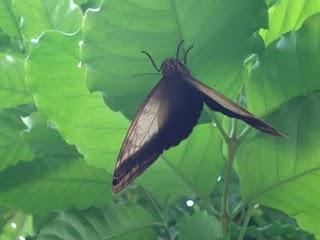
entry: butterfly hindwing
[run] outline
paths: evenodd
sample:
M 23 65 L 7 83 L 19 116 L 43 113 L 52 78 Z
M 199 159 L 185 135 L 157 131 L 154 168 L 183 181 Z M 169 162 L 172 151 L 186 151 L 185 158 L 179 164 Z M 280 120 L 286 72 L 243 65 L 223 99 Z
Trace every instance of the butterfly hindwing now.
M 120 191 L 154 162 L 164 150 L 176 145 L 189 135 L 196 124 L 201 112 L 203 104 L 203 100 L 200 94 L 199 94 L 183 80 L 179 79 L 178 75 L 173 79 L 168 79 L 164 78 L 157 84 L 146 98 L 135 117 L 128 131 L 118 157 L 113 179 L 113 192 L 116 193 Z

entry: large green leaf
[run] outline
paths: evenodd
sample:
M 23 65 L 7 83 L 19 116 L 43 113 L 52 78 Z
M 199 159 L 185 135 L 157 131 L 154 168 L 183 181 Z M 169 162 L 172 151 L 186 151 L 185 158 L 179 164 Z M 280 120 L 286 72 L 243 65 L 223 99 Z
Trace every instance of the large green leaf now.
M 24 143 L 32 149 L 37 158 L 30 162 L 21 162 L 13 167 L 7 169 L 0 174 L 0 204 L 16 208 L 20 208 L 29 212 L 36 212 L 49 211 L 53 209 L 60 209 L 68 207 L 73 207 L 84 208 L 90 206 L 102 206 L 111 196 L 111 189 L 106 187 L 110 184 L 111 176 L 106 171 L 89 166 L 79 155 L 73 146 L 67 145 L 55 129 L 48 125 L 38 112 L 24 118 L 28 128 L 23 134 Z M 22 155 L 23 150 L 15 148 L 14 153 Z M 13 125 L 13 119 L 10 119 Z
M 177 44 L 184 38 L 185 42 L 183 53 L 187 47 L 194 46 L 189 55 L 189 68 L 195 76 L 210 85 L 215 87 L 229 96 L 233 97 L 238 93 L 242 83 L 239 79 L 239 75 L 242 71 L 243 58 L 249 53 L 253 42 L 252 34 L 260 28 L 266 26 L 267 18 L 267 10 L 263 0 L 253 0 L 235 1 L 229 0 L 221 1 L 191 0 L 187 1 L 183 0 L 165 0 L 156 2 L 145 0 L 135 1 L 111 0 L 103 2 L 99 11 L 87 11 L 83 25 L 84 33 L 83 57 L 88 67 L 88 84 L 90 89 L 106 92 L 107 101 L 114 109 L 124 111 L 129 108 L 135 111 L 143 96 L 145 96 L 161 77 L 155 70 L 147 57 L 139 51 L 143 50 L 148 51 L 159 66 L 166 58 L 175 57 Z
M 31 162 L 22 162 L 11 168 L 9 168 L 0 173 L 0 204 L 6 206 L 23 209 L 28 212 L 42 212 L 49 211 L 53 209 L 62 209 L 68 207 L 86 208 L 90 206 L 100 206 L 106 203 L 111 197 L 110 190 L 106 188 L 110 183 L 111 177 L 106 171 L 89 166 L 83 159 L 79 158 L 66 157 L 62 158 L 47 156 L 40 159 L 35 160 Z
M 3 31 L 7 33 L 12 37 L 18 37 L 20 33 L 20 29 L 18 24 L 18 20 L 13 11 L 12 6 L 12 1 L 10 0 L 1 0 L 0 3 L 0 27 Z
M 100 4 L 100 0 L 74 0 L 74 2 L 80 6 L 81 6 L 82 10 L 85 11 L 90 8 L 98 8 Z
M 60 30 L 58 31 L 73 33 L 77 31 L 81 28 L 82 20 L 82 12 L 79 6 L 75 5 L 72 0 L 33 0 L 31 1 L 27 0 L 13 0 L 13 7 L 16 15 L 23 17 L 23 26 L 22 26 L 25 37 L 29 40 L 32 38 L 37 39 L 41 33 L 47 30 Z
M 320 236 L 319 228 L 320 220 L 318 214 L 320 210 L 320 193 L 318 189 L 320 178 L 320 143 L 319 138 L 320 130 L 319 126 L 320 116 L 319 108 L 320 100 L 320 94 L 317 92 L 304 97 L 299 98 L 292 101 L 273 114 L 270 119 L 281 129 L 288 135 L 288 138 L 275 138 L 260 134 L 247 141 L 238 153 L 239 167 L 239 172 L 241 183 L 241 190 L 244 202 L 252 201 L 262 203 L 268 206 L 279 209 L 296 218 L 298 222 L 303 228 Z
M 47 156 L 60 158 L 71 157 L 80 157 L 74 146 L 69 145 L 65 143 L 58 131 L 51 126 L 47 121 L 39 112 L 35 112 L 29 116 L 23 118 L 24 123 L 27 125 L 28 129 L 24 131 L 22 135 L 24 140 L 28 143 L 29 146 L 37 157 L 47 157 Z
M 24 62 L 23 60 L 8 54 L 0 54 L 0 108 L 10 108 L 22 104 L 33 102 L 33 99 L 26 86 L 25 81 L 25 75 Z
M 128 126 L 127 122 L 120 114 L 112 112 L 104 104 L 101 95 L 97 93 L 91 94 L 88 91 L 85 84 L 85 68 L 81 67 L 81 63 L 78 56 L 79 46 L 79 35 L 67 36 L 57 32 L 48 32 L 41 37 L 39 43 L 35 45 L 32 49 L 31 57 L 27 60 L 27 78 L 33 92 L 36 104 L 40 111 L 59 131 L 67 142 L 71 144 L 75 144 L 79 152 L 84 155 L 87 162 L 95 166 L 102 167 L 112 172 L 118 152 L 126 130 Z
M 34 156 L 32 151 L 29 147 L 27 143 L 23 139 L 21 136 L 22 131 L 26 128 L 21 119 L 20 115 L 12 111 L 0 111 L 0 171 L 8 167 L 9 166 L 13 165 L 22 160 L 32 160 Z
M 156 195 L 160 195 L 163 197 L 174 197 L 189 194 L 195 194 L 204 198 L 208 197 L 210 192 L 217 182 L 218 175 L 219 175 L 224 162 L 222 154 L 222 139 L 217 129 L 212 126 L 212 124 L 204 124 L 196 126 L 195 128 L 190 136 L 176 147 L 163 154 L 154 165 L 141 178 L 138 182 L 152 190 Z M 170 191 L 168 191 L 168 186 L 170 186 Z
M 185 216 L 178 221 L 177 228 L 179 231 L 179 239 L 184 240 L 192 240 L 196 239 L 207 240 L 214 240 L 221 239 L 222 235 L 221 225 L 219 221 L 214 217 L 209 215 L 206 212 L 202 211 L 196 213 L 191 216 Z
M 153 227 L 157 226 L 158 224 L 154 218 L 144 209 L 131 203 L 113 203 L 101 209 L 90 209 L 83 211 L 77 211 L 71 210 L 57 213 L 56 216 L 52 217 L 43 227 L 35 238 L 37 240 L 45 240 L 49 239 L 54 240 L 84 240 L 88 239 L 93 240 L 105 240 L 109 239 L 118 240 L 150 240 L 157 239 Z
M 310 17 L 299 31 L 290 33 L 283 36 L 277 41 L 268 46 L 263 56 L 255 63 L 249 80 L 246 88 L 248 104 L 248 108 L 259 115 L 264 115 L 274 110 L 284 103 L 295 97 L 306 94 L 311 91 L 320 89 L 320 83 L 319 79 L 320 73 L 320 51 L 319 47 L 320 35 L 320 14 Z
M 259 31 L 264 40 L 266 45 L 268 45 L 273 41 L 278 38 L 283 34 L 290 31 L 295 31 L 299 29 L 307 17 L 317 12 L 320 12 L 320 2 L 317 0 L 278 0 L 269 10 L 269 29 L 265 30 L 263 29 Z

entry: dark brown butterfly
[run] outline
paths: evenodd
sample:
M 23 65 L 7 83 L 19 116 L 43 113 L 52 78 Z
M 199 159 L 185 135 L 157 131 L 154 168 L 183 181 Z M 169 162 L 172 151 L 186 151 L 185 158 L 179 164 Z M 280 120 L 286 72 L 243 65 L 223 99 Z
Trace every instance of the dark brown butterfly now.
M 187 50 L 184 56 L 184 63 L 179 62 L 179 51 L 180 47 L 183 42 L 178 45 L 176 59 L 170 58 L 164 61 L 159 70 L 150 55 L 146 52 L 144 52 L 150 59 L 155 68 L 164 75 L 146 98 L 136 115 L 128 131 L 120 151 L 113 175 L 113 193 L 119 192 L 152 164 L 161 154 L 165 150 L 178 144 L 189 135 L 199 118 L 205 102 L 212 110 L 220 112 L 230 117 L 240 119 L 257 129 L 269 134 L 276 136 L 283 136 L 280 132 L 224 96 L 215 90 L 210 88 L 193 78 L 187 68 L 185 67 L 187 54 L 191 48 Z

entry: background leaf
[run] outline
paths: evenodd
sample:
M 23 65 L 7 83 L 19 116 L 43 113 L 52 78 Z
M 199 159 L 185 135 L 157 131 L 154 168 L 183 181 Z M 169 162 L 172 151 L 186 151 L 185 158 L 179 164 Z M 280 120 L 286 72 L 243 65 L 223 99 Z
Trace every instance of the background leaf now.
M 88 67 L 88 85 L 91 91 L 102 91 L 106 93 L 106 101 L 113 109 L 126 112 L 131 109 L 131 114 L 127 113 L 129 117 L 136 111 L 139 103 L 161 77 L 155 70 L 147 57 L 139 51 L 144 50 L 150 53 L 158 65 L 166 59 L 175 56 L 177 45 L 181 40 L 185 40 L 184 50 L 190 46 L 194 46 L 189 55 L 189 67 L 192 73 L 198 78 L 221 91 L 229 96 L 234 97 L 238 94 L 242 83 L 238 78 L 242 71 L 242 63 L 245 56 L 252 50 L 252 34 L 261 27 L 266 26 L 267 16 L 267 10 L 263 0 L 247 0 L 240 2 L 228 1 L 175 1 L 167 0 L 155 3 L 147 1 L 132 1 L 112 0 L 110 1 L 103 1 L 99 12 L 95 11 L 87 11 L 83 25 L 84 35 L 83 57 Z M 125 105 L 120 99 L 130 99 Z M 226 18 L 226 12 L 233 18 Z M 189 21 L 191 14 L 193 21 Z M 236 22 L 237 28 L 233 27 Z
M 111 176 L 106 171 L 89 166 L 79 155 L 73 146 L 67 145 L 56 130 L 46 124 L 45 119 L 37 112 L 23 119 L 28 124 L 28 129 L 23 134 L 23 143 L 31 149 L 36 156 L 33 156 L 32 161 L 26 162 L 21 162 L 13 167 L 8 168 L 0 173 L 1 184 L 0 189 L 0 204 L 3 205 L 21 209 L 28 212 L 47 212 L 54 209 L 61 209 L 69 207 L 84 208 L 91 206 L 100 206 L 106 203 L 110 198 L 111 189 L 106 187 L 111 182 Z M 14 153 L 23 153 L 22 150 L 17 149 Z
M 281 35 L 290 31 L 295 31 L 299 29 L 307 17 L 308 17 L 315 13 L 320 12 L 320 2 L 316 0 L 303 0 L 305 1 L 297 0 L 280 0 L 275 3 L 269 10 L 269 29 L 263 29 L 259 31 L 266 45 L 268 45 L 273 41 L 282 36 Z
M 113 112 L 104 105 L 101 94 L 96 93 L 90 94 L 86 88 L 84 75 L 85 69 L 81 65 L 78 55 L 79 39 L 79 35 L 71 36 L 67 36 L 57 32 L 49 32 L 42 36 L 38 44 L 33 47 L 32 54 L 27 63 L 28 74 L 27 77 L 35 98 L 36 104 L 40 111 L 59 131 L 68 143 L 76 145 L 78 151 L 85 156 L 85 160 L 91 165 L 106 168 L 108 172 L 112 172 L 123 137 L 128 125 L 127 121 L 119 114 Z M 50 58 L 46 57 L 50 54 Z
M 320 40 L 320 14 L 312 16 L 307 20 L 299 31 L 289 33 L 283 36 L 277 41 L 268 46 L 263 56 L 255 63 L 246 87 L 248 106 L 250 110 L 259 115 L 264 115 L 276 109 L 282 104 L 297 96 L 304 95 L 312 91 L 320 89 L 320 84 L 319 77 L 320 71 L 317 66 L 319 65 L 320 53 L 318 43 Z
M 19 105 L 33 102 L 32 96 L 26 86 L 25 80 L 25 76 L 24 61 L 21 59 L 8 54 L 0 54 L 0 108 L 10 108 L 15 107 Z
M 12 8 L 12 1 L 10 0 L 3 0 L 1 1 L 0 2 L 0 27 L 4 32 L 9 34 L 12 37 L 18 37 L 20 33 L 20 29 L 18 23 L 18 19 L 15 15 Z
M 111 176 L 102 169 L 97 169 L 86 164 L 83 159 L 73 157 L 57 158 L 46 156 L 44 158 L 25 163 L 21 163 L 0 173 L 1 186 L 0 187 L 0 203 L 5 206 L 22 209 L 28 212 L 46 212 L 55 209 L 61 209 L 69 207 L 86 208 L 90 206 L 101 206 L 110 200 L 110 190 L 106 187 L 111 179 Z
M 296 99 L 289 103 L 273 114 L 270 118 L 281 130 L 282 128 L 289 138 L 280 138 L 274 139 L 268 136 L 260 134 L 245 143 L 238 154 L 239 166 L 239 171 L 242 195 L 245 202 L 250 201 L 258 202 L 270 207 L 277 208 L 294 217 L 303 228 L 314 233 L 319 237 L 319 231 L 317 227 L 319 220 L 317 213 L 320 209 L 319 201 L 320 195 L 318 188 L 320 166 L 319 151 L 319 130 L 318 125 L 320 118 L 318 108 L 320 101 L 320 97 L 319 93 L 312 93 L 307 96 Z
M 178 224 L 177 227 L 180 233 L 179 235 L 179 239 L 188 240 L 197 239 L 210 240 L 208 239 L 213 240 L 220 239 L 222 236 L 222 232 L 220 224 L 220 222 L 212 216 L 209 215 L 205 212 L 197 212 L 197 213 L 191 216 L 184 216 Z
M 148 240 L 157 239 L 153 227 L 157 225 L 156 221 L 152 217 L 146 210 L 136 205 L 125 203 L 127 204 L 111 204 L 101 209 L 93 209 L 82 211 L 76 211 L 72 210 L 58 213 L 45 225 L 35 239 L 38 240 L 46 239 L 73 240 L 83 239 L 102 240 L 106 239 L 125 240 Z
M 25 0 L 13 0 L 13 7 L 15 12 L 17 16 L 23 17 L 23 25 L 22 27 L 24 35 L 28 41 L 32 38 L 36 39 L 46 30 L 58 30 L 64 32 L 73 33 L 79 30 L 81 26 L 82 20 L 82 13 L 80 8 L 70 0 L 62 0 L 58 1 L 52 0 L 35 0 L 31 1 Z
M 6 111 L 2 110 L 0 113 L 0 160 L 1 158 L 0 165 L 0 171 L 10 166 L 14 165 L 18 162 L 22 160 L 32 160 L 34 156 L 33 152 L 29 147 L 26 141 L 24 141 L 21 135 L 22 131 L 26 128 L 21 119 L 20 115 L 14 111 Z
M 155 194 L 166 198 L 171 197 L 175 197 L 192 193 L 191 194 L 207 199 L 210 192 L 217 182 L 217 180 L 224 162 L 222 154 L 222 139 L 217 129 L 211 124 L 197 125 L 190 136 L 176 147 L 171 149 L 164 154 L 158 160 L 150 169 L 141 176 L 138 182 L 152 190 Z M 168 191 L 168 186 L 170 186 L 171 191 Z

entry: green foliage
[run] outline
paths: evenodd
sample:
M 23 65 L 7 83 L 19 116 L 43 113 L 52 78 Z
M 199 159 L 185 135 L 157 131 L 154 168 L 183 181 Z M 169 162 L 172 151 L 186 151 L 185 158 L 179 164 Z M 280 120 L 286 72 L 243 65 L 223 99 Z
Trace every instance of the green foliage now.
M 320 83 L 319 79 L 320 71 L 318 67 L 320 56 L 319 46 L 320 36 L 319 26 L 320 24 L 320 15 L 314 15 L 305 21 L 301 29 L 295 32 L 291 32 L 282 36 L 267 47 L 263 55 L 254 64 L 250 78 L 247 84 L 247 96 L 249 109 L 260 115 L 265 115 L 278 108 L 282 104 L 294 98 L 320 89 Z
M 22 138 L 21 133 L 25 128 L 21 119 L 18 113 L 13 111 L 3 110 L 0 113 L 0 123 L 1 127 L 0 136 L 0 156 L 1 158 L 0 169 L 3 170 L 10 166 L 14 165 L 18 162 L 22 160 L 31 160 L 35 157 L 32 151 L 24 139 Z
M 320 162 L 319 141 L 320 69 L 319 35 L 320 23 L 320 5 L 318 0 L 265 1 L 261 0 L 226 1 L 164 0 L 160 1 L 138 0 L 50 0 L 1 0 L 0 8 L 0 240 L 12 240 L 24 236 L 30 239 L 166 239 L 170 240 L 197 239 L 304 239 L 309 240 L 320 238 L 319 224 L 320 196 L 318 189 Z M 177 44 L 184 39 L 183 53 L 190 46 L 194 47 L 188 56 L 188 68 L 196 78 L 235 100 L 266 120 L 286 134 L 285 138 L 274 138 L 248 128 L 244 124 L 207 111 L 188 138 L 162 155 L 155 164 L 118 196 L 111 196 L 112 173 L 119 150 L 129 124 L 143 99 L 161 77 L 141 50 L 148 51 L 159 66 L 165 58 L 175 57 Z M 230 179 L 224 170 L 225 160 L 230 159 L 230 148 L 235 155 L 234 170 Z M 226 191 L 226 185 L 230 189 L 226 202 L 221 197 Z M 219 217 L 221 213 L 229 217 L 226 221 Z
M 177 225 L 177 228 L 180 232 L 180 239 L 189 240 L 195 239 L 212 240 L 220 239 L 222 237 L 222 233 L 221 229 L 220 222 L 212 216 L 210 216 L 205 212 L 200 211 L 195 214 L 191 216 L 186 216 L 181 219 Z
M 1 101 L 0 106 L 2 108 L 12 108 L 22 104 L 27 104 L 33 102 L 32 96 L 27 88 L 25 81 L 25 77 L 24 60 L 20 57 L 15 57 L 11 55 L 7 54 L 0 54 L 0 76 L 1 80 L 0 87 L 0 97 Z
M 0 12 L 0 24 L 3 31 L 8 34 L 12 37 L 14 38 L 19 36 L 20 35 L 20 31 L 18 22 L 18 18 L 15 15 L 12 8 L 12 1 L 10 0 L 4 0 L 0 2 L 0 9 L 2 9 Z
M 13 0 L 13 8 L 16 15 L 23 18 L 22 32 L 26 39 L 26 40 L 30 40 L 32 38 L 38 38 L 44 31 L 49 30 L 58 30 L 64 32 L 71 33 L 75 32 L 80 29 L 81 25 L 82 15 L 80 7 L 73 3 L 73 1 L 67 0 L 56 1 L 52 0 L 35 0 L 31 1 L 25 0 Z
M 307 17 L 311 15 L 320 11 L 320 2 L 316 0 L 307 0 L 302 2 L 299 0 L 280 0 L 275 3 L 269 10 L 269 29 L 261 29 L 260 33 L 264 40 L 266 45 L 270 44 L 273 41 L 282 36 L 281 35 L 290 31 L 295 31 L 299 29 Z
M 290 215 L 294 215 L 298 222 L 307 229 L 315 233 L 320 233 L 317 227 L 319 221 L 315 213 L 319 211 L 320 207 L 317 203 L 320 197 L 319 192 L 313 190 L 317 189 L 319 178 L 320 165 L 319 160 L 319 131 L 318 125 L 320 118 L 318 108 L 320 101 L 320 97 L 319 93 L 314 93 L 307 96 L 296 99 L 289 103 L 280 110 L 275 112 L 271 116 L 274 122 L 279 123 L 279 128 L 283 129 L 288 135 L 288 139 L 275 139 L 258 134 L 243 145 L 243 149 L 239 152 L 239 172 L 242 189 L 243 201 L 250 201 L 254 199 L 265 205 L 276 208 L 281 209 Z M 291 120 L 289 124 L 282 121 L 287 118 Z
M 126 240 L 149 240 L 156 239 L 155 233 L 152 228 L 158 224 L 148 211 L 134 204 L 124 202 L 126 203 L 110 204 L 101 209 L 97 209 L 93 208 L 88 210 L 81 211 L 71 210 L 54 214 L 46 224 L 45 223 L 35 240 L 50 239 L 64 239 L 73 240 L 84 239 L 101 240 L 105 239 Z

